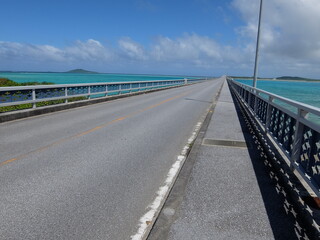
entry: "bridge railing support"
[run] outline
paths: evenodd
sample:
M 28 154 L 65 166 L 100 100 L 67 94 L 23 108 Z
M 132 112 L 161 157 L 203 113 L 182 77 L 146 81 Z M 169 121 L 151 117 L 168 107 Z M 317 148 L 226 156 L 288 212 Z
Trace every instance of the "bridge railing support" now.
M 129 94 L 133 92 L 147 91 L 159 88 L 167 88 L 204 81 L 207 79 L 193 79 L 190 82 L 185 79 L 176 79 L 174 80 L 148 81 L 116 82 L 101 83 L 79 84 L 48 85 L 25 86 L 11 87 L 0 87 L 0 107 L 14 106 L 24 104 L 31 104 L 32 108 L 36 108 L 38 103 L 42 102 L 57 101 L 61 104 L 67 104 L 71 98 L 80 98 L 83 100 L 97 98 L 108 97 L 112 95 Z
M 228 82 L 232 90 L 242 102 L 259 124 L 264 132 L 270 136 L 290 162 L 291 168 L 296 170 L 300 175 L 312 189 L 319 198 L 320 196 L 320 108 L 315 107 L 292 100 L 243 84 L 228 78 Z

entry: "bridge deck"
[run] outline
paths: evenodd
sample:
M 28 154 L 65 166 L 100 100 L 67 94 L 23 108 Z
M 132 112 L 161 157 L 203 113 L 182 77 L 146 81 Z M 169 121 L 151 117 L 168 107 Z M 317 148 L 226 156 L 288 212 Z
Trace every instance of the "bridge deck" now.
M 116 101 L 0 124 L 1 137 L 0 176 L 0 218 L 3 223 L 0 227 L 0 239 L 127 239 L 136 232 L 138 219 L 145 213 L 146 207 L 153 201 L 156 190 L 160 187 L 176 157 L 184 145 L 195 125 L 211 105 L 213 97 L 220 87 L 222 79 L 151 94 L 137 96 Z M 287 202 L 283 194 L 277 192 L 276 184 L 270 177 L 251 134 L 240 111 L 235 105 L 225 81 L 211 118 L 205 121 L 192 150 L 148 239 L 299 239 L 295 233 L 300 228 L 292 214 L 287 215 L 284 207 Z

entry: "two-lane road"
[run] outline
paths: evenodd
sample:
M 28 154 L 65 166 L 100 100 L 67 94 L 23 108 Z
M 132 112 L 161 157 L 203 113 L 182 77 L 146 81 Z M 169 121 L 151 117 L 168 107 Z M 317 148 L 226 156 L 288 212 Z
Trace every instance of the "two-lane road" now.
M 171 166 L 181 151 L 196 124 L 211 104 L 222 83 L 221 79 L 193 85 L 125 98 L 108 102 L 0 124 L 0 239 L 129 239 L 137 230 L 138 221 L 154 198 L 156 192 L 163 182 Z

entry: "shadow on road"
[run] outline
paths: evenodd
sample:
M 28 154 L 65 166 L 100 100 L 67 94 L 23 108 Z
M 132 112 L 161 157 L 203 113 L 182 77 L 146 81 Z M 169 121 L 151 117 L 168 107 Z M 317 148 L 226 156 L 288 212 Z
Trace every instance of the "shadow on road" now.
M 252 134 L 249 133 L 248 127 L 243 116 L 236 98 L 232 95 L 235 105 L 238 117 L 246 142 L 250 144 L 252 147 L 248 149 L 257 180 L 271 227 L 274 235 L 274 239 L 279 240 L 284 240 L 291 239 L 289 240 L 299 239 L 295 233 L 295 220 L 293 216 L 287 215 L 284 206 L 285 197 L 281 194 L 277 194 L 275 182 L 270 178 L 269 174 L 269 170 L 264 164 L 264 159 L 260 156 L 260 152 L 258 149 Z

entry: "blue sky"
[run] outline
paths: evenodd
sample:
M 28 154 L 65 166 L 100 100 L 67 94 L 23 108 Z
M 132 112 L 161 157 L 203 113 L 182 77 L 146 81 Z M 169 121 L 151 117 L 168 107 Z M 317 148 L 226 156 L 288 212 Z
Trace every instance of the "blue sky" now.
M 259 0 L 127 0 L 108 1 L 96 0 L 41 0 L 1 0 L 0 70 L 57 71 L 65 71 L 75 68 L 82 68 L 102 72 L 209 75 L 252 75 L 253 67 Z M 273 77 L 284 75 L 295 75 L 320 78 L 320 19 L 317 9 L 320 9 L 319 0 L 265 0 L 263 20 L 259 76 Z
M 115 42 L 122 37 L 131 37 L 142 44 L 148 44 L 152 38 L 161 35 L 173 38 L 178 37 L 185 33 L 194 33 L 211 37 L 216 37 L 220 40 L 234 41 L 233 37 L 234 33 L 233 28 L 238 25 L 239 18 L 234 18 L 230 6 L 230 2 L 221 0 L 215 1 L 192 0 L 190 1 L 175 1 L 165 0 L 154 1 L 138 0 L 124 1 L 120 0 L 116 1 L 95 0 L 89 1 L 60 0 L 50 1 L 31 0 L 27 1 L 15 0 L 8 0 L 2 5 L 6 11 L 2 11 L 2 34 L 4 41 L 12 41 L 27 42 L 37 44 L 51 44 L 61 47 L 66 44 L 75 40 L 100 39 Z

